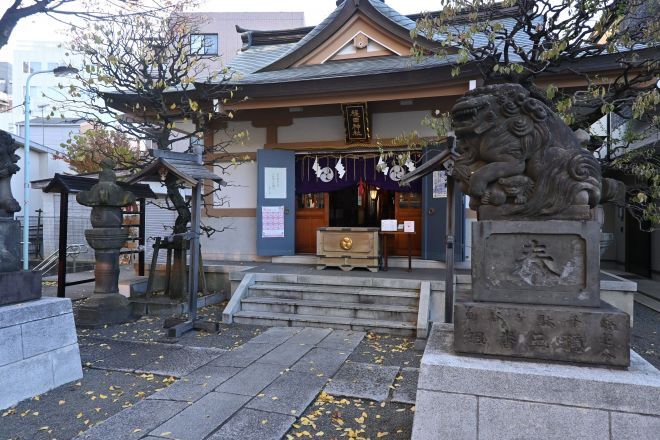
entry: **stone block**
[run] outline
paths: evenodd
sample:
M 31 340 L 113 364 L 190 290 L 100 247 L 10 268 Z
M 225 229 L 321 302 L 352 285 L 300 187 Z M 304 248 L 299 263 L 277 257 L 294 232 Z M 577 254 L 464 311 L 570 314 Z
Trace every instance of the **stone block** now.
M 611 412 L 611 440 L 627 440 L 631 439 L 638 440 L 656 440 L 660 434 L 660 415 L 653 416 L 627 413 Z
M 172 351 L 167 355 L 141 367 L 136 372 L 144 372 L 166 376 L 182 377 L 185 376 L 223 354 L 226 351 L 213 348 L 189 347 L 184 347 L 179 350 Z
M 453 348 L 453 335 L 450 325 L 434 325 L 421 364 L 418 388 L 422 390 L 478 395 L 487 397 L 561 405 L 620 412 L 637 413 L 660 416 L 660 372 L 633 351 L 630 366 L 627 370 L 584 366 L 486 358 L 457 354 Z
M 18 270 L 13 272 L 0 272 L 0 306 L 28 301 L 37 300 L 42 297 L 42 276 L 41 272 L 29 271 L 22 271 Z
M 278 377 L 279 377 L 283 370 L 283 367 L 278 365 L 262 364 L 255 363 L 249 366 L 218 387 L 215 391 L 226 393 L 231 393 L 249 396 L 255 396 Z
M 549 220 L 545 221 L 479 221 L 472 224 L 472 279 L 474 300 L 528 304 L 565 305 L 596 307 L 600 305 L 599 288 L 599 267 L 600 263 L 599 248 L 600 234 L 599 223 L 592 221 L 571 221 Z
M 609 439 L 609 415 L 607 411 L 509 400 L 479 397 L 478 413 L 479 417 L 479 440 L 506 440 L 529 439 L 557 440 L 574 439 Z
M 334 330 L 329 335 L 316 345 L 317 347 L 333 349 L 352 352 L 360 343 L 366 334 L 363 332 L 340 330 Z
M 477 397 L 469 395 L 434 392 L 419 390 L 417 394 L 415 415 L 413 423 L 412 440 L 434 440 L 441 439 L 464 440 L 477 440 Z
M 0 367 L 23 359 L 22 347 L 21 328 L 19 325 L 10 327 L 0 328 Z
M 393 402 L 397 402 L 409 404 L 415 404 L 419 373 L 419 369 L 417 368 L 405 367 L 407 368 L 402 368 L 400 373 L 401 379 L 395 381 L 392 399 Z
M 317 347 L 312 349 L 299 360 L 291 367 L 291 371 L 299 371 L 317 375 L 321 374 L 327 377 L 334 375 L 348 357 L 353 350 L 347 350 L 343 351 Z
M 191 374 L 183 378 L 166 388 L 148 397 L 149 399 L 170 400 L 174 400 L 188 402 L 193 402 L 208 394 L 221 384 L 238 373 L 242 369 L 231 367 L 222 367 L 204 366 Z
M 262 440 L 281 440 L 297 418 L 292 416 L 244 408 L 239 411 L 224 424 L 221 429 L 208 438 L 208 440 L 234 440 L 239 439 Z
M 67 298 L 42 298 L 38 300 L 0 307 L 0 328 L 9 327 L 27 322 L 34 321 L 72 312 L 71 300 Z
M 326 328 L 305 328 L 287 341 L 288 344 L 295 344 L 314 345 L 318 343 L 331 333 L 332 329 Z
M 515 304 L 471 301 L 473 302 L 457 302 L 455 306 L 455 322 L 454 347 L 457 352 L 525 358 L 586 363 L 603 365 L 627 367 L 630 361 L 630 332 L 629 315 L 605 303 L 599 308 Z
M 270 351 L 275 347 L 274 345 L 266 344 L 253 343 L 250 341 L 223 354 L 217 358 L 211 361 L 211 365 L 219 366 L 240 367 L 246 367 Z
M 7 365 L 0 367 L 0 404 L 0 410 L 11 406 L 23 400 L 34 396 L 40 394 L 53 388 L 52 360 L 49 352 L 36 356 Z
M 212 392 L 202 398 L 151 431 L 149 435 L 172 439 L 201 440 L 208 436 L 248 402 L 249 397 L 222 393 Z
M 283 327 L 275 327 L 269 329 L 258 336 L 250 340 L 250 343 L 269 344 L 273 345 L 277 345 L 281 344 L 302 330 L 301 328 Z
M 53 351 L 49 353 L 51 357 L 54 386 L 55 387 L 83 378 L 83 374 L 78 344 L 73 344 Z
M 273 364 L 285 367 L 290 367 L 312 349 L 313 345 L 298 344 L 287 342 L 277 347 L 259 359 L 257 362 L 267 364 Z
M 327 379 L 326 377 L 319 377 L 313 374 L 304 373 L 295 371 L 290 371 L 285 373 L 275 380 L 250 402 L 247 407 L 254 409 L 288 415 L 300 416 L 321 390 Z
M 79 440 L 107 440 L 111 439 L 132 440 L 142 439 L 149 431 L 166 421 L 190 405 L 184 402 L 180 402 L 160 400 L 150 400 L 146 399 L 139 402 L 131 407 L 116 414 L 105 421 L 91 428 L 74 439 Z
M 399 370 L 399 367 L 393 366 L 383 366 L 371 364 L 357 363 L 346 363 L 333 378 L 331 382 L 326 386 L 325 391 L 332 395 L 347 396 L 378 401 L 382 401 L 388 398 L 390 387 L 391 387 Z
M 69 313 L 49 318 L 28 322 L 21 325 L 23 345 L 23 355 L 26 358 L 57 349 L 58 348 L 78 343 L 73 314 Z

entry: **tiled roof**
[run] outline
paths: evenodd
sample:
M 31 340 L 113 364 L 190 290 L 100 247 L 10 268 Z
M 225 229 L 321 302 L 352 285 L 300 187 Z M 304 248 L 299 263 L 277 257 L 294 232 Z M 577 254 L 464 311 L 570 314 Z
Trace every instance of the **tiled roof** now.
M 410 31 L 415 28 L 416 24 L 413 20 L 406 16 L 401 14 L 389 6 L 384 2 L 380 0 L 369 0 L 372 6 L 381 13 L 381 14 L 400 26 L 401 26 Z
M 230 82 L 237 85 L 246 84 L 262 84 L 278 82 L 287 82 L 370 75 L 403 71 L 410 71 L 430 68 L 450 64 L 455 57 L 451 56 L 447 59 L 440 59 L 430 57 L 419 62 L 410 57 L 391 56 L 328 62 L 322 64 L 300 66 L 283 70 L 249 73 L 245 74 L 239 79 L 235 79 Z

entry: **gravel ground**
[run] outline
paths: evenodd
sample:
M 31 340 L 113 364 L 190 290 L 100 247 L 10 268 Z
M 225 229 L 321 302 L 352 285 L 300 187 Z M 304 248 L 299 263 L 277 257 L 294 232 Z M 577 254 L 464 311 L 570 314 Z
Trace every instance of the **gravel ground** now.
M 383 334 L 369 333 L 365 337 L 349 357 L 348 362 L 373 363 L 388 366 L 411 367 L 419 368 L 423 352 L 414 349 L 414 338 L 408 337 L 400 337 Z
M 220 324 L 220 331 L 216 334 L 203 331 L 192 331 L 185 334 L 179 339 L 170 338 L 166 337 L 166 331 L 163 327 L 164 318 L 156 316 L 145 316 L 135 322 L 95 329 L 78 329 L 79 336 L 87 336 L 109 338 L 120 340 L 125 340 L 149 342 L 166 342 L 199 347 L 209 347 L 225 349 L 231 349 L 244 343 L 265 331 L 268 327 L 248 325 L 232 325 Z M 226 303 L 220 303 L 200 309 L 198 318 L 211 320 L 217 322 L 222 322 L 222 312 Z
M 634 320 L 634 324 L 631 337 L 631 348 L 657 368 L 660 369 L 660 313 L 638 303 L 635 303 Z
M 84 376 L 80 381 L 62 386 L 36 397 L 22 402 L 15 407 L 0 412 L 0 440 L 40 440 L 69 439 L 88 429 L 92 426 L 106 419 L 170 384 L 173 379 L 150 375 L 138 375 L 130 373 L 97 370 L 84 368 Z
M 322 392 L 316 400 L 296 422 L 285 436 L 287 440 L 293 440 L 299 438 L 320 438 L 332 440 L 347 439 L 395 439 L 406 440 L 411 438 L 414 406 L 410 405 L 394 403 L 388 401 L 380 402 L 368 401 L 360 399 L 351 399 L 332 396 Z

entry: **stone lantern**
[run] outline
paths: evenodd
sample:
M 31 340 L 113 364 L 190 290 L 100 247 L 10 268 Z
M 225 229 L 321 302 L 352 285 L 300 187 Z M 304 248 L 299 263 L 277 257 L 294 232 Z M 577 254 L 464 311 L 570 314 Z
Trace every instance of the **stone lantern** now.
M 95 287 L 93 295 L 79 308 L 78 321 L 78 326 L 93 326 L 126 322 L 132 319 L 131 307 L 129 301 L 119 293 L 118 285 L 119 271 L 119 253 L 128 236 L 128 231 L 122 227 L 122 207 L 135 202 L 135 196 L 130 192 L 123 190 L 116 182 L 116 176 L 113 170 L 114 162 L 106 158 L 101 162 L 102 170 L 99 176 L 99 182 L 88 191 L 81 191 L 76 198 L 79 204 L 92 207 L 91 217 L 92 229 L 85 230 L 85 236 L 89 244 L 95 251 Z

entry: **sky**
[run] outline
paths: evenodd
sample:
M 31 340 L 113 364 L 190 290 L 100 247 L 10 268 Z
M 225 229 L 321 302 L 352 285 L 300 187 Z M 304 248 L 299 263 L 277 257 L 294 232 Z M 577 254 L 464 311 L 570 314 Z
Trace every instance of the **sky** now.
M 195 10 L 214 12 L 304 12 L 306 25 L 310 26 L 317 24 L 333 11 L 336 6 L 336 0 L 234 0 L 201 0 L 201 6 Z M 34 16 L 22 20 L 12 34 L 9 44 L 0 50 L 0 61 L 12 61 L 12 49 L 18 40 L 64 40 L 63 30 L 61 25 L 51 18 L 44 16 Z M 387 5 L 404 14 L 408 14 L 440 9 L 441 0 L 386 0 Z M 0 14 L 4 13 L 8 0 L 0 0 Z

